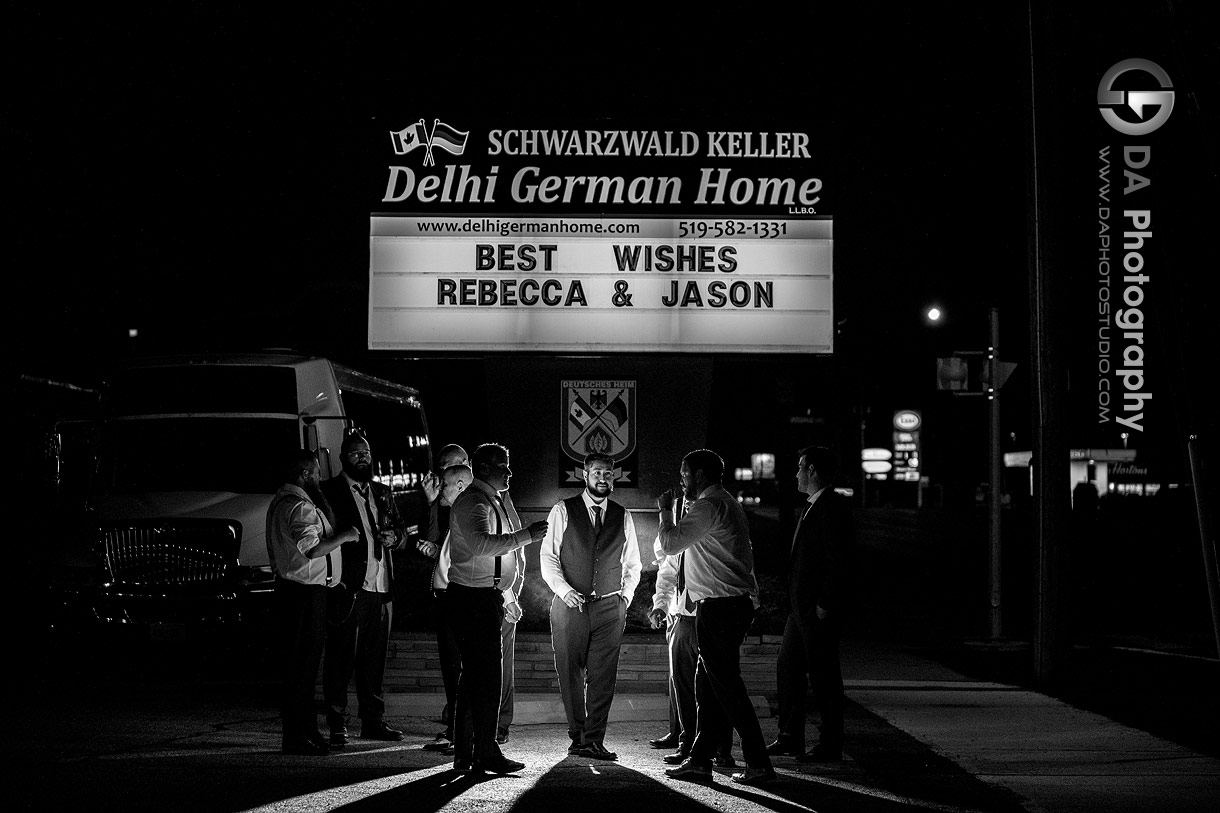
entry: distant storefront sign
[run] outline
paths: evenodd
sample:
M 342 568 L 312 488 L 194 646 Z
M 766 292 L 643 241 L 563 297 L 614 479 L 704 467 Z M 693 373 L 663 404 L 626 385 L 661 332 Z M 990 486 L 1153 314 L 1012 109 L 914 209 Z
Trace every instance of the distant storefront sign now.
M 910 410 L 895 411 L 893 422 L 894 429 L 892 443 L 893 451 L 891 480 L 918 482 L 920 477 L 921 458 L 920 435 L 922 420 L 920 413 Z

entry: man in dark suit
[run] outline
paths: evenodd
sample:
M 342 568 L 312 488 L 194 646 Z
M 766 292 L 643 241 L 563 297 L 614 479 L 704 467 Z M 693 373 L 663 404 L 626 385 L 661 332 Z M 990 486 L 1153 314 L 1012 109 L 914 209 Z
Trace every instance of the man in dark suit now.
M 334 512 L 338 526 L 356 529 L 360 538 L 342 545 L 343 570 L 342 585 L 331 592 L 328 635 L 323 670 L 323 686 L 332 748 L 342 748 L 349 741 L 346 728 L 348 686 L 354 672 L 362 739 L 400 741 L 404 734 L 384 722 L 383 680 L 392 620 L 393 573 L 392 551 L 404 546 L 403 525 L 388 486 L 373 481 L 372 454 L 367 440 L 360 433 L 351 433 L 341 445 L 342 473 L 324 483 L 322 489 Z
M 800 452 L 797 476 L 798 488 L 809 500 L 796 529 L 789 562 L 789 588 L 790 612 L 786 622 L 777 665 L 779 736 L 767 749 L 773 755 L 791 755 L 803 762 L 837 761 L 842 759 L 844 702 L 839 649 L 843 610 L 854 532 L 850 501 L 831 487 L 838 472 L 835 453 L 826 447 L 810 446 Z M 811 681 L 821 719 L 820 740 L 809 753 L 804 752 L 807 678 Z

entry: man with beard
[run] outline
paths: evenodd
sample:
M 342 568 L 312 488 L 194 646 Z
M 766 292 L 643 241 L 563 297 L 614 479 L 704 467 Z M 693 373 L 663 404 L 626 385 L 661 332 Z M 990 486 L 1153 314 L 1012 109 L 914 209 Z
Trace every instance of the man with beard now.
M 346 728 L 348 685 L 354 672 L 362 739 L 401 741 L 403 733 L 387 725 L 383 718 L 385 706 L 382 687 L 392 618 L 393 572 L 392 551 L 402 547 L 404 535 L 397 509 L 388 486 L 373 482 L 372 455 L 368 442 L 360 433 L 351 433 L 341 444 L 342 473 L 321 486 L 334 511 L 337 525 L 355 529 L 359 538 L 343 545 L 343 583 L 332 596 L 329 609 L 330 623 L 323 673 L 323 683 L 331 747 L 341 748 L 349 741 Z
M 333 520 L 327 517 L 326 503 L 319 487 L 320 467 L 314 454 L 298 449 L 285 460 L 285 481 L 269 505 L 266 522 L 266 539 L 272 569 L 275 575 L 275 602 L 281 661 L 282 753 L 297 755 L 325 755 L 329 748 L 319 731 L 314 703 L 317 675 L 325 643 L 327 589 L 340 584 L 341 556 L 336 550 L 343 544 L 358 538 L 353 529 L 336 532 Z
M 724 468 L 722 457 L 709 449 L 700 449 L 685 455 L 680 468 L 683 495 L 690 503 L 685 515 L 675 522 L 673 491 L 667 491 L 658 497 L 659 522 L 658 543 L 661 553 L 678 557 L 677 590 L 695 605 L 695 627 L 699 653 L 695 676 L 696 732 L 689 755 L 680 765 L 665 772 L 673 778 L 691 781 L 712 781 L 712 761 L 726 727 L 731 726 L 739 733 L 746 770 L 730 777 L 735 783 L 753 786 L 771 782 L 776 778 L 756 714 L 740 671 L 740 648 L 753 618 L 758 590 L 747 518 L 739 502 L 721 484 Z
M 548 530 L 540 551 L 540 566 L 543 578 L 554 593 L 550 615 L 556 669 L 571 742 L 568 754 L 603 760 L 617 760 L 617 755 L 603 746 L 613 696 L 626 613 L 640 579 L 641 563 L 633 520 L 621 504 L 609 499 L 615 478 L 613 457 L 593 452 L 584 458 L 584 489 L 581 494 L 555 504 L 548 517 Z
M 455 710 L 455 770 L 504 774 L 522 770 L 524 764 L 506 758 L 499 749 L 496 729 L 501 697 L 502 655 L 502 630 L 506 620 L 515 623 L 521 616 L 517 581 L 524 568 L 523 546 L 542 540 L 548 524 L 541 520 L 521 529 L 518 514 L 505 499 L 511 477 L 508 449 L 498 444 L 483 444 L 476 449 L 471 459 L 475 480 L 455 500 L 450 518 L 448 585 L 445 604 L 457 638 L 462 664 Z

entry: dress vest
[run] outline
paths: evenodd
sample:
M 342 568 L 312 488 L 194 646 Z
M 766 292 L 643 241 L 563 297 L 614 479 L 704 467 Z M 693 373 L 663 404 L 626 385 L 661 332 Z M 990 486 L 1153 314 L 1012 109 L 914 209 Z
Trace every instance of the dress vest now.
M 585 595 L 595 593 L 603 595 L 622 590 L 622 553 L 626 543 L 625 530 L 625 508 L 609 499 L 604 502 L 605 513 L 600 534 L 595 540 L 588 510 L 581 495 L 565 500 L 568 521 L 562 539 L 560 562 L 564 578 L 576 590 Z

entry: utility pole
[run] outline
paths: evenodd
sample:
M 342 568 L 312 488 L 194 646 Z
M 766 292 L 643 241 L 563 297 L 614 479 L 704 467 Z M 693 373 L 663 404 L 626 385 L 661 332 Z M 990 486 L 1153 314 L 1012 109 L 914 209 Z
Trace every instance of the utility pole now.
M 953 396 L 984 396 L 988 399 L 989 417 L 988 467 L 989 559 L 989 639 L 994 642 L 1003 637 L 1002 610 L 1002 527 L 1003 465 L 1000 412 L 1000 390 L 1017 365 L 999 360 L 999 308 L 991 307 L 989 311 L 989 339 L 986 351 L 954 351 L 952 358 L 938 359 L 938 368 L 944 371 L 944 381 L 938 374 L 938 388 L 953 390 Z M 983 361 L 981 389 L 969 389 L 977 379 L 970 375 L 967 360 L 973 358 Z
M 992 641 L 1002 638 L 1001 581 L 1002 577 L 1001 544 L 1002 530 L 1002 466 L 1000 400 L 1001 371 L 999 359 L 999 309 L 991 306 L 989 316 L 990 341 L 987 353 L 987 372 L 986 389 L 989 405 L 989 491 L 990 595 L 989 632 Z

